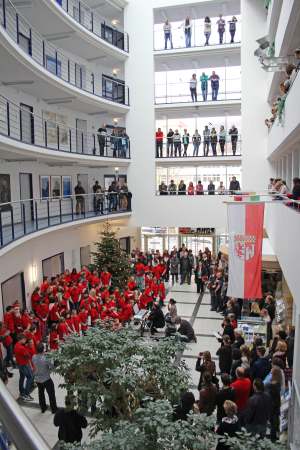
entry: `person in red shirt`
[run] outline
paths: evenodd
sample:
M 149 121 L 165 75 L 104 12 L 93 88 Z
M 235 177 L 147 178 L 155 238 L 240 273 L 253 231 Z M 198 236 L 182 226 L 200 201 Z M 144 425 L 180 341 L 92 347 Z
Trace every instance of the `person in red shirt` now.
M 14 352 L 20 375 L 19 383 L 19 387 L 20 395 L 26 401 L 31 401 L 35 400 L 30 396 L 30 389 L 33 379 L 31 371 L 29 367 L 28 362 L 30 359 L 30 355 L 25 347 L 26 340 L 26 336 L 21 333 L 18 336 L 17 343 L 14 348 Z M 26 376 L 26 383 L 24 388 L 24 382 Z
M 49 314 L 49 308 L 44 299 L 41 300 L 36 312 L 37 317 L 41 320 L 41 331 L 42 337 L 45 337 L 46 335 L 46 330 L 47 322 Z
M 111 282 L 111 275 L 112 274 L 108 273 L 106 266 L 105 268 L 104 266 L 103 271 L 100 276 L 101 285 L 103 286 L 107 285 L 110 286 Z
M 139 309 L 147 309 L 148 298 L 145 294 L 145 290 L 146 289 L 142 290 L 141 295 L 139 299 Z
M 145 279 L 145 285 L 148 284 L 150 289 L 151 288 L 152 288 L 153 281 L 152 272 L 148 273 L 148 274 Z
M 118 306 L 117 309 L 117 313 L 119 321 L 119 322 L 123 327 L 123 316 L 124 316 L 122 307 L 120 306 Z
M 144 280 L 145 268 L 143 263 L 142 263 L 140 258 L 138 259 L 138 263 L 135 267 L 136 275 L 136 284 L 140 290 L 144 288 Z
M 132 291 L 133 290 L 133 286 L 134 287 L 137 285 L 135 281 L 135 279 L 132 275 L 129 279 L 128 284 L 127 282 L 127 286 L 128 286 L 130 291 Z
M 153 295 L 153 299 L 155 302 L 158 296 L 158 294 L 159 284 L 158 286 L 156 278 L 154 278 L 152 286 Z
M 114 294 L 117 301 L 118 302 L 120 298 L 119 286 L 118 288 L 117 285 L 114 289 Z
M 79 309 L 81 310 L 82 306 L 84 306 L 85 310 L 88 315 L 90 308 L 90 307 L 88 303 L 89 296 L 88 294 L 84 294 L 82 301 L 81 301 Z
M 49 312 L 50 322 L 51 324 L 54 322 L 58 324 L 59 319 L 60 315 L 58 309 L 58 308 L 55 302 L 55 298 L 53 297 L 51 297 L 49 301 Z
M 69 284 L 72 280 L 70 273 L 68 269 L 66 269 L 64 273 L 64 280 L 66 284 Z M 76 281 L 75 279 L 74 281 Z
M 77 273 L 76 268 L 73 268 L 71 273 L 70 275 L 70 279 L 71 279 L 70 283 L 75 283 L 73 282 L 77 283 L 78 274 Z
M 12 318 L 13 316 L 14 326 L 14 330 L 17 337 L 22 331 L 22 317 L 20 313 L 20 310 L 18 306 L 15 306 L 13 309 Z
M 147 298 L 147 309 L 150 310 L 152 309 L 153 305 L 153 299 L 152 295 L 153 293 L 152 288 L 150 289 L 148 284 L 146 284 L 145 287 L 145 294 Z
M 27 338 L 32 338 L 34 341 L 34 345 L 37 346 L 40 341 L 37 334 L 37 327 L 34 325 L 33 325 L 29 327 L 29 333 L 26 334 Z
M 153 282 L 155 277 L 158 282 L 160 279 L 160 270 L 157 263 L 156 263 L 152 269 L 153 277 Z
M 49 278 L 46 276 L 43 277 L 43 282 L 41 286 L 41 292 L 46 292 L 48 291 L 49 283 Z
M 160 276 L 163 280 L 164 279 L 167 271 L 167 266 L 164 260 L 161 260 L 159 264 L 158 263 L 158 267 L 160 272 Z
M 76 332 L 73 320 L 71 316 L 71 314 L 69 311 L 65 313 L 65 323 L 68 328 L 69 333 Z
M 77 287 L 76 283 L 73 283 L 72 285 L 72 289 L 69 290 L 69 295 L 70 293 L 71 300 L 76 311 L 78 314 L 79 308 L 79 302 L 81 294 L 81 290 Z
M 87 285 L 86 280 L 83 280 L 80 276 L 78 279 L 77 288 L 80 289 L 81 293 L 81 294 L 86 292 L 87 290 Z
M 110 286 L 106 285 L 105 284 L 103 292 L 101 294 L 101 298 L 104 302 L 106 298 L 110 297 L 109 291 L 109 287 Z
M 60 341 L 64 341 L 68 338 L 69 332 L 68 328 L 65 322 L 65 318 L 64 317 L 60 317 L 59 322 L 58 328 L 59 338 Z
M 158 131 L 156 133 L 156 156 L 157 158 L 162 157 L 162 153 L 163 139 L 163 131 L 162 133 L 161 128 L 158 128 Z
M 103 305 L 101 309 L 100 318 L 102 320 L 106 320 L 109 315 L 108 315 L 107 311 L 106 306 Z
M 165 296 L 165 289 L 164 280 L 162 280 L 160 281 L 159 290 L 159 295 L 160 301 L 159 299 L 160 306 L 165 306 L 164 301 L 166 297 Z
M 124 299 L 126 304 L 129 304 L 129 300 L 133 298 L 133 293 L 129 291 L 129 287 L 127 285 L 124 290 Z
M 236 370 L 236 374 L 237 380 L 230 385 L 236 390 L 236 395 L 235 402 L 237 406 L 238 410 L 237 414 L 239 426 L 239 432 L 241 429 L 241 427 L 245 427 L 245 415 L 247 403 L 249 399 L 252 384 L 248 378 L 244 378 L 245 372 L 244 368 L 238 367 Z
M 33 323 L 30 317 L 29 318 L 28 309 L 26 308 L 24 308 L 22 312 L 22 317 L 21 321 L 23 332 L 27 329 L 28 325 L 33 325 Z
M 94 329 L 97 325 L 97 320 L 99 319 L 98 314 L 96 307 L 96 305 L 93 301 L 91 304 L 90 314 L 91 318 L 91 325 Z
M 89 293 L 88 302 L 90 305 L 92 302 L 97 303 L 96 292 L 96 290 L 95 289 L 91 289 Z
M 83 306 L 81 306 L 80 310 L 80 314 L 79 312 L 78 316 L 80 319 L 81 327 L 81 329 L 82 331 L 84 335 L 88 327 L 88 315 L 85 310 L 85 307 Z
M 81 268 L 80 277 L 82 272 L 83 272 L 85 273 L 84 278 L 88 278 L 90 274 L 91 273 L 87 270 L 85 265 L 82 265 Z
M 88 280 L 92 286 L 94 288 L 96 284 L 100 284 L 100 279 L 98 274 L 99 273 L 95 271 L 91 271 L 93 272 L 89 275 Z
M 123 322 L 124 326 L 127 324 L 129 328 L 131 323 L 131 318 L 133 315 L 133 310 L 134 300 L 130 300 L 128 305 L 126 306 L 124 311 Z
M 5 313 L 3 324 L 6 329 L 10 331 L 10 335 L 13 341 L 13 347 L 17 341 L 17 339 L 15 331 L 13 315 L 13 310 L 12 306 L 7 306 L 6 309 L 6 315 Z
M 50 349 L 53 350 L 57 350 L 58 348 L 58 339 L 57 330 L 58 326 L 56 323 L 52 323 L 51 325 L 50 332 Z
M 75 328 L 76 333 L 80 334 L 80 319 L 77 315 L 77 312 L 74 308 L 71 313 L 71 317 L 73 322 L 73 324 Z
M 35 347 L 34 342 L 32 338 L 27 338 L 26 341 L 26 348 L 30 356 L 30 361 L 29 365 L 32 373 L 34 370 L 34 366 L 32 360 L 32 359 L 35 354 L 37 354 Z
M 31 298 L 32 309 L 35 311 L 36 311 L 38 304 L 38 302 L 40 298 L 40 293 L 39 295 L 40 290 L 41 289 L 37 286 L 32 293 Z
M 13 341 L 10 335 L 11 335 L 11 332 L 3 327 L 3 324 L 0 320 L 0 335 L 5 337 L 5 340 L 1 343 L 3 343 L 3 345 L 7 351 L 7 358 L 8 362 L 10 362 L 13 368 L 16 368 L 15 362 L 13 356 Z

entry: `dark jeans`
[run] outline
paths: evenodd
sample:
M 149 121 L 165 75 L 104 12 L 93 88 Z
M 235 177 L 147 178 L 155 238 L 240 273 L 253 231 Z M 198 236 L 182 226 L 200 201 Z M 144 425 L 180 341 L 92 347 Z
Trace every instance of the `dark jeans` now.
M 215 294 L 210 293 L 212 294 L 210 294 L 211 300 L 210 299 L 211 307 L 214 308 L 215 302 Z
M 78 315 L 79 311 L 79 302 L 76 303 L 73 303 L 73 305 L 72 309 L 75 309 Z
M 183 284 L 185 277 L 186 274 L 187 276 L 187 281 L 189 285 L 190 283 L 190 274 L 189 270 L 183 270 L 181 273 L 181 284 Z
M 271 433 L 270 433 L 272 437 L 276 437 L 276 432 L 278 428 L 278 415 L 276 414 L 272 414 L 270 419 L 271 427 Z
M 17 364 L 17 366 L 19 370 L 20 375 L 19 382 L 19 388 L 20 394 L 30 395 L 30 388 L 33 381 L 33 376 L 28 365 L 23 365 Z M 24 381 L 26 377 L 26 383 L 24 389 Z
M 217 100 L 218 92 L 219 88 L 217 87 L 213 87 L 212 90 L 212 100 L 215 101 Z
M 105 142 L 101 143 L 103 142 L 99 142 L 99 144 L 100 156 L 104 156 L 104 152 Z
M 172 284 L 174 284 L 174 277 L 177 283 L 178 280 L 178 274 L 171 274 L 172 276 Z
M 50 406 L 52 413 L 55 413 L 58 408 L 57 407 L 55 395 L 55 390 L 53 381 L 50 377 L 48 380 L 42 383 L 37 382 L 38 387 L 39 399 L 39 403 L 42 411 L 46 410 L 45 389 L 46 389 L 49 398 Z
M 162 143 L 163 145 L 162 141 L 156 141 L 156 157 L 159 158 L 157 157 L 162 157 Z
M 169 149 L 170 151 L 171 158 L 173 155 L 173 142 L 169 143 L 168 141 L 167 144 L 167 157 L 169 157 Z
M 220 147 L 222 155 L 224 155 L 225 140 L 221 140 L 221 139 L 219 140 L 220 146 Z
M 253 437 L 257 434 L 259 434 L 260 438 L 263 439 L 266 435 L 267 422 L 263 424 L 247 424 L 247 431 L 249 434 L 250 432 Z
M 204 145 L 203 150 L 204 155 L 208 155 L 209 149 L 209 141 L 204 141 Z M 205 152 L 206 147 L 207 147 L 207 151 Z
M 192 101 L 197 101 L 197 92 L 196 88 L 190 88 L 191 95 Z
M 206 45 L 210 44 L 209 43 L 210 34 L 205 34 L 206 40 L 205 46 Z
M 233 139 L 231 140 L 232 144 L 232 149 L 234 155 L 236 153 L 236 149 L 237 141 L 236 139 Z
M 179 156 L 181 156 L 181 142 L 176 142 L 175 140 L 174 145 L 174 153 L 176 158 L 177 156 L 177 148 L 178 150 Z
M 201 278 L 197 278 L 196 277 L 197 289 L 197 293 L 204 292 L 204 283 Z M 197 277 L 197 275 L 195 276 Z
M 219 31 L 219 43 L 222 44 L 223 42 L 223 36 L 224 32 L 223 31 Z
M 6 347 L 7 353 L 7 361 L 10 361 L 14 366 L 15 362 L 13 358 L 13 344 L 12 342 Z
M 218 145 L 214 142 L 211 143 L 213 154 L 215 157 L 217 154 L 216 149 L 216 145 Z
M 217 310 L 219 308 L 221 308 L 221 295 L 218 290 L 215 294 L 215 304 L 214 308 Z
M 240 410 L 240 409 L 238 410 L 236 415 L 238 419 L 239 431 L 241 431 L 241 428 L 246 426 L 245 417 L 245 415 L 246 409 Z
M 165 40 L 165 49 L 167 49 L 167 43 L 168 39 L 170 41 L 171 49 L 173 48 L 172 39 L 171 37 L 171 33 L 166 33 L 166 31 L 164 36 Z
M 236 30 L 232 30 L 230 31 L 231 39 L 231 43 L 235 42 L 234 41 L 234 38 Z

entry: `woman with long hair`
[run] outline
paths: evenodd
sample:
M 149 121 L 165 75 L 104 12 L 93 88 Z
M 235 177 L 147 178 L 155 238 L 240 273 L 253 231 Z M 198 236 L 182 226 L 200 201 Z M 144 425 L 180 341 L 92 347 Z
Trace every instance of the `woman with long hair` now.
M 207 277 L 207 270 L 202 261 L 200 260 L 194 271 L 195 273 L 195 279 L 197 286 L 197 293 L 204 292 L 204 289 L 205 277 Z
M 272 378 L 269 388 L 269 393 L 271 396 L 273 401 L 273 405 L 272 414 L 270 419 L 271 427 L 271 441 L 276 443 L 276 434 L 278 427 L 278 417 L 280 413 L 281 400 L 280 396 L 280 392 L 283 381 L 282 377 L 282 373 L 280 367 L 274 365 L 271 370 Z
M 223 345 L 217 350 L 216 355 L 219 356 L 219 362 L 220 374 L 225 373 L 230 374 L 230 371 L 232 363 L 232 350 L 230 337 L 227 335 L 223 335 L 222 337 Z
M 250 311 L 249 317 L 260 317 L 260 311 L 259 304 L 256 302 L 252 302 L 251 307 L 251 313 Z
M 198 385 L 198 389 L 200 392 L 201 386 L 203 373 L 208 371 L 211 375 L 211 376 L 215 378 L 214 376 L 216 371 L 215 363 L 211 360 L 211 353 L 208 351 L 204 351 L 203 354 L 199 353 L 198 358 L 196 364 L 196 371 L 200 372 L 200 377 Z M 203 356 L 203 362 L 201 365 L 201 359 Z
M 243 344 L 245 345 L 241 345 L 240 349 L 242 352 L 242 362 L 247 364 L 250 365 L 251 358 L 251 354 L 250 349 L 247 345 Z

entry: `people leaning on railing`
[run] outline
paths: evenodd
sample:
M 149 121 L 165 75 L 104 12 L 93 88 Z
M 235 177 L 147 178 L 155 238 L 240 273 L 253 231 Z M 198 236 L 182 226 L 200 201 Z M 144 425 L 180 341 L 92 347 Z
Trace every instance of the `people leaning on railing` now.
M 160 195 L 216 195 L 214 194 L 222 195 L 226 194 L 229 195 L 241 190 L 240 185 L 235 176 L 233 176 L 228 190 L 227 191 L 224 185 L 222 180 L 217 188 L 211 179 L 205 190 L 202 183 L 199 179 L 195 187 L 191 180 L 188 184 L 188 188 L 183 179 L 181 180 L 178 186 L 174 183 L 174 180 L 171 180 L 168 187 L 163 180 L 159 186 L 158 193 Z M 299 188 L 300 190 L 300 183 Z
M 102 126 L 98 130 L 98 140 L 99 146 L 100 156 L 104 156 L 104 152 L 105 146 L 109 141 L 113 150 L 113 158 L 118 156 L 117 152 L 120 152 L 119 156 L 122 158 L 126 158 L 126 152 L 129 147 L 129 137 L 127 134 L 125 129 L 122 130 L 120 135 L 115 127 L 110 135 L 106 128 L 106 124 L 102 124 Z

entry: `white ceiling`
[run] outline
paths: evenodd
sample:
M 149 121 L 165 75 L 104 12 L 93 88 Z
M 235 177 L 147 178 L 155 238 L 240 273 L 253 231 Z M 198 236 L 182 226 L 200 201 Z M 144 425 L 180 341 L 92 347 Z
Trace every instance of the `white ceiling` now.
M 208 117 L 206 118 L 224 116 L 228 113 L 228 116 L 241 116 L 241 104 L 237 102 L 234 104 L 229 104 L 225 101 L 223 105 L 221 101 L 215 105 L 216 102 L 209 102 L 205 105 L 201 105 L 197 107 L 192 105 L 191 103 L 187 104 L 185 103 L 181 105 L 172 105 L 171 104 L 169 108 L 167 104 L 162 107 L 156 107 L 155 114 L 156 120 L 164 119 L 163 115 L 170 119 L 185 118 L 189 118 L 193 117 L 193 114 L 197 114 L 199 118 L 200 117 Z

